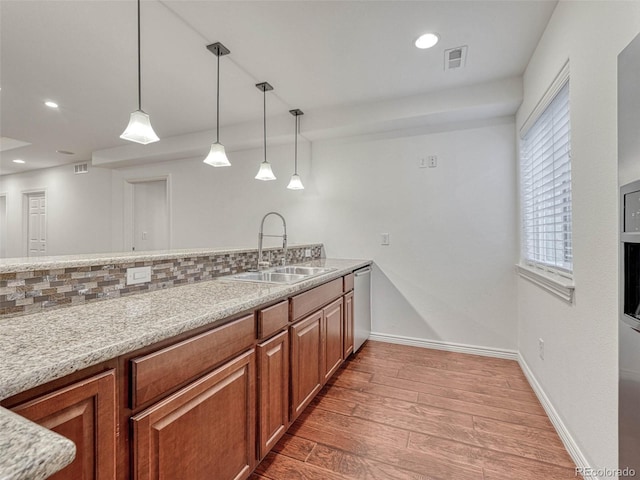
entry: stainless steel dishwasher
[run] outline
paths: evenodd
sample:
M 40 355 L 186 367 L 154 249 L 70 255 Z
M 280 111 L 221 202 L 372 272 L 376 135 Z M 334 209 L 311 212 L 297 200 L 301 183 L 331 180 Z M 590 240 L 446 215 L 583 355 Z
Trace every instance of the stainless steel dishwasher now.
M 354 272 L 354 352 L 358 350 L 369 337 L 371 330 L 371 267 L 367 266 Z

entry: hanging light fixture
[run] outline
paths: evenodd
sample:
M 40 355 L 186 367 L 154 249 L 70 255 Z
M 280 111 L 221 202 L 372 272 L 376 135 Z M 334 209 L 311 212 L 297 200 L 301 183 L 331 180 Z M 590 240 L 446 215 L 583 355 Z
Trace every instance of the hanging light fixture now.
M 141 103 L 141 64 L 140 31 L 140 0 L 138 0 L 137 5 L 138 19 L 137 17 L 138 65 L 138 110 L 131 113 L 129 123 L 127 127 L 120 137 L 120 138 L 145 145 L 159 140 L 150 123 L 149 115 L 142 110 Z
M 298 151 L 297 146 L 297 141 L 299 130 L 299 117 L 305 113 L 298 109 L 294 109 L 289 111 L 295 118 L 295 154 L 294 173 L 291 177 L 290 181 L 287 188 L 293 190 L 300 190 L 304 189 L 301 179 L 297 172 L 297 155 Z
M 229 54 L 230 52 L 226 47 L 219 42 L 207 46 L 207 49 L 211 51 L 217 58 L 217 83 L 216 116 L 216 141 L 212 145 L 209 153 L 203 162 L 214 167 L 223 167 L 231 165 L 226 155 L 224 146 L 219 141 L 219 115 L 220 93 L 220 56 Z
M 255 179 L 266 181 L 272 180 L 276 180 L 276 178 L 272 171 L 271 164 L 267 161 L 266 146 L 266 92 L 274 89 L 270 84 L 266 82 L 256 84 L 256 87 L 263 92 L 263 104 L 264 112 L 263 116 L 264 136 L 264 161 L 260 165 L 259 171 L 255 177 Z

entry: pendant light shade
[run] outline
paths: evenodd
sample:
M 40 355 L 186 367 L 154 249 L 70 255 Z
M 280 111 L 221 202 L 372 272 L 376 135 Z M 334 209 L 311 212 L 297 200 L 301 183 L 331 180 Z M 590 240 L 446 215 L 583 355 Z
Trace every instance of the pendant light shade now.
M 255 177 L 255 179 L 264 181 L 277 180 L 272 170 L 271 165 L 268 161 L 263 161 L 260 165 L 259 171 Z
M 295 190 L 303 190 L 304 186 L 299 175 L 294 173 L 291 177 L 290 181 L 287 187 L 288 189 Z
M 131 113 L 129 123 L 126 129 L 120 136 L 122 139 L 145 145 L 159 140 L 150 123 L 149 115 L 142 110 L 141 103 L 141 57 L 140 34 L 140 0 L 137 1 L 137 35 L 138 47 L 137 51 L 138 55 L 138 110 Z
M 226 155 L 224 146 L 217 142 L 216 142 L 211 145 L 210 153 L 207 156 L 203 161 L 205 163 L 214 167 L 223 167 L 231 165 Z
M 120 137 L 120 138 L 145 145 L 159 140 L 159 138 L 154 131 L 150 123 L 149 115 L 141 110 L 138 110 L 131 113 L 129 123 L 127 127 Z
M 290 181 L 287 188 L 293 190 L 300 190 L 304 189 L 301 179 L 297 172 L 297 141 L 299 129 L 299 117 L 305 113 L 298 109 L 294 109 L 289 111 L 295 118 L 295 152 L 294 157 L 295 161 L 294 166 L 294 173 L 291 177 Z
M 227 157 L 224 146 L 219 141 L 219 116 L 220 94 L 220 57 L 228 54 L 231 52 L 226 47 L 219 42 L 215 43 L 207 46 L 207 49 L 211 51 L 217 58 L 217 85 L 216 89 L 217 93 L 216 98 L 216 140 L 212 145 L 209 153 L 203 162 L 214 167 L 221 167 L 232 166 Z
M 266 92 L 274 89 L 268 82 L 263 82 L 255 85 L 256 87 L 263 92 L 263 120 L 264 142 L 264 161 L 260 165 L 259 171 L 255 177 L 255 179 L 264 181 L 277 180 L 273 172 L 270 163 L 267 161 L 266 144 Z

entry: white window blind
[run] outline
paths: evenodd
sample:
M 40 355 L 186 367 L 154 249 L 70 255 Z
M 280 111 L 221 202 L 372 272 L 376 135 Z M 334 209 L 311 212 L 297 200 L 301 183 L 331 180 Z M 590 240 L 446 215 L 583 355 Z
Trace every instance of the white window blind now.
M 523 263 L 567 274 L 572 272 L 572 218 L 571 195 L 571 135 L 569 109 L 569 81 L 565 80 L 564 84 L 522 137 L 520 142 L 522 214 L 522 253 Z

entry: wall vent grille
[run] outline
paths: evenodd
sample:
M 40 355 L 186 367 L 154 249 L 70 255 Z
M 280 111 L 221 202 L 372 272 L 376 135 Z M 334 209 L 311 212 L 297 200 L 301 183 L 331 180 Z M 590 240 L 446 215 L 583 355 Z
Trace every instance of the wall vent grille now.
M 462 68 L 464 67 L 466 63 L 467 51 L 468 47 L 466 45 L 464 46 L 457 47 L 445 50 L 444 55 L 444 69 L 447 70 Z
M 84 174 L 88 173 L 88 164 L 86 163 L 81 163 L 83 164 L 78 164 L 74 165 L 74 174 Z

